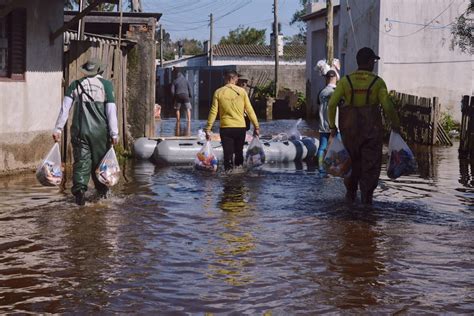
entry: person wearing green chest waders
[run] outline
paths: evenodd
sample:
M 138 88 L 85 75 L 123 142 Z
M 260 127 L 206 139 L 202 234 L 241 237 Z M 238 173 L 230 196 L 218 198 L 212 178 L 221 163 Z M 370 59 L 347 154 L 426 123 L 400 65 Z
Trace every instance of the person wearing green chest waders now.
M 337 129 L 335 124 L 336 108 L 340 100 L 344 98 L 344 105 L 339 108 L 339 125 L 343 142 L 351 157 L 352 167 L 351 175 L 344 179 L 346 189 L 346 200 L 351 203 L 355 200 L 358 186 L 361 192 L 361 200 L 363 204 L 372 204 L 373 193 L 378 184 L 381 169 L 383 128 L 380 105 L 381 103 L 385 116 L 390 120 L 393 131 L 399 131 L 399 119 L 389 95 L 384 80 L 373 73 L 376 61 L 380 59 L 371 48 L 365 47 L 358 51 L 356 58 L 358 66 L 358 70 L 351 74 L 342 78 L 330 98 L 328 108 L 329 124 L 332 138 L 337 134 Z
M 71 139 L 74 160 L 73 169 L 73 186 L 71 190 L 78 205 L 85 205 L 84 195 L 87 190 L 88 183 L 91 175 L 98 194 L 103 198 L 107 198 L 108 188 L 96 178 L 95 171 L 104 156 L 112 144 L 118 144 L 119 138 L 118 133 L 117 112 L 112 83 L 101 76 L 105 66 L 96 59 L 89 59 L 80 69 L 86 76 L 71 83 L 66 92 L 62 106 L 56 122 L 52 137 L 56 142 L 60 140 L 63 128 L 68 118 L 70 109 L 74 104 L 73 117 L 71 128 Z

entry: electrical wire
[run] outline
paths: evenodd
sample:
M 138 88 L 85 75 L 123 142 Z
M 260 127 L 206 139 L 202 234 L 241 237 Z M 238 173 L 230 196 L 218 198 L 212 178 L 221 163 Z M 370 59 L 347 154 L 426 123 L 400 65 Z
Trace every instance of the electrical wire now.
M 353 35 L 353 36 L 355 43 L 357 52 L 358 51 L 360 46 L 359 45 L 356 35 L 354 26 L 352 17 L 351 10 L 349 3 L 349 0 L 346 0 L 347 11 L 349 16 L 350 21 Z

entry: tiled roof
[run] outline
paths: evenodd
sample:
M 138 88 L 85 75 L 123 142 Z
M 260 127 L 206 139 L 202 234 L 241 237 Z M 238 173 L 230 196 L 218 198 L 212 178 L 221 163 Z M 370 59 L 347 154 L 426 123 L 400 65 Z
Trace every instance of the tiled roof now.
M 213 47 L 213 56 L 226 56 L 228 57 L 233 56 L 237 57 L 238 56 L 265 57 L 269 57 L 273 55 L 270 46 L 266 45 L 217 45 Z M 303 45 L 284 45 L 284 58 L 299 59 L 304 59 L 306 54 L 306 47 Z

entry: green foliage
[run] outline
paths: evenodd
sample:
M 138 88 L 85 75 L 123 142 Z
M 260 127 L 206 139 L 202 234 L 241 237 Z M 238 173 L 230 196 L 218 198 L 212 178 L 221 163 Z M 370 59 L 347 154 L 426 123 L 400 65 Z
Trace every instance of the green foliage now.
M 266 84 L 261 86 L 256 86 L 254 91 L 253 98 L 256 100 L 265 100 L 269 97 L 271 97 L 275 96 L 275 85 L 274 81 L 270 81 Z
M 301 34 L 295 34 L 292 36 L 286 36 L 283 38 L 285 43 L 285 45 L 305 45 L 306 37 Z
M 68 10 L 78 10 L 79 6 L 80 0 L 65 0 L 64 8 Z M 106 11 L 110 12 L 115 10 L 116 6 L 115 4 L 103 3 L 97 6 L 94 10 L 99 11 Z M 93 0 L 84 0 L 84 8 L 88 6 L 92 1 Z
M 306 95 L 302 92 L 297 91 L 296 93 L 297 95 L 297 99 L 296 108 L 299 109 L 303 108 L 306 104 Z
M 185 55 L 196 55 L 204 53 L 203 43 L 201 41 L 194 39 L 188 39 L 186 38 L 182 40 L 183 44 L 183 50 Z
M 302 8 L 294 13 L 292 18 L 290 21 L 290 25 L 296 24 L 299 30 L 300 31 L 298 35 L 303 41 L 303 43 L 306 43 L 306 22 L 302 20 L 302 16 L 306 14 L 306 8 L 308 4 L 311 0 L 299 0 Z
M 452 25 L 451 32 L 453 36 L 451 43 L 451 47 L 453 50 L 455 46 L 459 47 L 462 52 L 467 53 L 472 55 L 474 52 L 474 40 L 472 31 L 474 24 L 471 15 L 474 11 L 474 2 L 471 1 L 466 11 L 456 19 L 456 22 Z
M 455 130 L 460 131 L 460 123 L 454 120 L 450 113 L 448 112 L 445 112 L 441 113 L 440 123 L 446 133 L 448 133 L 452 130 Z
M 132 157 L 132 153 L 129 151 L 125 150 L 123 146 L 119 144 L 118 145 L 114 145 L 114 149 L 116 153 L 117 158 L 119 162 L 120 163 L 121 163 Z
M 222 37 L 218 45 L 226 44 L 230 44 L 259 45 L 265 45 L 265 36 L 266 30 L 264 29 L 259 30 L 254 28 L 239 26 L 237 29 L 230 31 L 228 37 Z

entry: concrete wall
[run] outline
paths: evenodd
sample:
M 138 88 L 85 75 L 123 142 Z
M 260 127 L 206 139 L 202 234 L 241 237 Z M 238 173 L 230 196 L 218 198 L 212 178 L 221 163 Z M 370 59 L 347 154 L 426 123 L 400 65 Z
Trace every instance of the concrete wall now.
M 400 0 L 395 2 L 390 0 L 381 0 L 380 27 L 380 46 L 379 51 L 382 59 L 379 67 L 379 73 L 386 81 L 388 88 L 421 96 L 430 97 L 439 96 L 442 111 L 450 110 L 457 120 L 461 120 L 460 103 L 463 94 L 474 94 L 474 63 L 471 55 L 462 53 L 457 49 L 451 51 L 450 46 L 452 38 L 450 24 L 461 14 L 466 10 L 470 0 L 456 0 L 450 5 L 451 1 L 441 0 Z M 424 25 L 434 19 L 433 23 L 423 29 Z
M 49 36 L 50 32 L 62 26 L 64 0 L 51 0 L 46 2 L 39 0 L 16 0 L 15 5 L 27 8 L 27 49 L 25 81 L 0 81 L 0 174 L 9 173 L 23 169 L 32 169 L 39 163 L 52 144 L 51 134 L 60 108 L 62 95 L 62 36 L 58 37 L 54 43 L 50 43 Z M 0 5 L 6 1 L 0 0 Z
M 326 29 L 325 22 L 326 16 L 323 15 L 319 17 L 308 21 L 307 26 L 307 44 L 306 79 L 309 80 L 310 86 L 310 94 L 308 98 L 308 103 L 307 114 L 309 118 L 312 111 L 311 110 L 317 108 L 317 97 L 318 93 L 325 85 L 325 79 L 314 69 L 319 60 L 326 59 Z M 340 14 L 340 10 L 335 10 L 334 15 L 334 22 L 333 20 L 334 28 L 333 34 L 334 40 L 334 57 L 340 59 L 341 59 L 340 53 L 339 34 Z
M 304 65 L 288 66 L 290 65 L 284 65 L 279 67 L 279 88 L 288 88 L 291 90 L 296 90 L 305 93 L 305 73 L 306 69 Z M 258 65 L 237 65 L 236 68 L 237 72 L 244 75 L 250 79 L 254 78 L 255 81 L 258 80 L 262 73 L 265 72 L 268 76 L 268 80 L 274 80 L 274 66 Z

